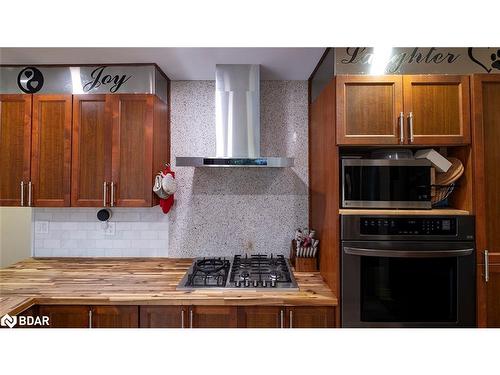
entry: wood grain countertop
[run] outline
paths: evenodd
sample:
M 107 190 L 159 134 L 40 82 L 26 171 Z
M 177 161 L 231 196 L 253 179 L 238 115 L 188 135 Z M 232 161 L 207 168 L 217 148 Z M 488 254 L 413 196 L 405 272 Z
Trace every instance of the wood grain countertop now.
M 7 313 L 16 314 L 34 304 L 123 304 L 144 305 L 148 304 L 161 305 L 306 305 L 336 306 L 338 302 L 336 297 L 321 278 L 319 272 L 293 272 L 299 286 L 299 291 L 218 291 L 200 290 L 194 291 L 176 290 L 177 285 L 191 264 L 192 259 L 154 258 L 30 258 L 0 270 L 0 317 Z

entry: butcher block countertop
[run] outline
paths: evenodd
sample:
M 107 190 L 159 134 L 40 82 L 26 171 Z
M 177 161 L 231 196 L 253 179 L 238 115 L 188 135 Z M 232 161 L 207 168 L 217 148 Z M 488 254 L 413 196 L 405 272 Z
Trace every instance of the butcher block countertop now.
M 336 297 L 324 282 L 318 272 L 294 272 L 300 290 L 287 292 L 279 291 L 214 291 L 200 290 L 196 291 L 176 290 L 177 285 L 191 264 L 192 259 L 154 258 L 30 258 L 0 270 L 0 317 L 7 313 L 14 315 L 35 304 L 80 304 L 97 305 L 101 304 L 166 305 L 306 305 L 336 306 L 338 302 Z

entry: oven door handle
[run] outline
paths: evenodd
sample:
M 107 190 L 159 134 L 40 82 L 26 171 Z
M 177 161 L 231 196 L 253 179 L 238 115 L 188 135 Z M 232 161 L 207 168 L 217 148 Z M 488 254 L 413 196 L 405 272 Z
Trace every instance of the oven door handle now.
M 406 258 L 436 258 L 453 257 L 466 256 L 472 254 L 474 250 L 471 248 L 455 250 L 449 250 L 427 251 L 423 250 L 419 251 L 403 250 L 386 250 L 366 248 L 348 247 L 343 247 L 344 253 L 346 254 L 360 256 L 383 257 Z

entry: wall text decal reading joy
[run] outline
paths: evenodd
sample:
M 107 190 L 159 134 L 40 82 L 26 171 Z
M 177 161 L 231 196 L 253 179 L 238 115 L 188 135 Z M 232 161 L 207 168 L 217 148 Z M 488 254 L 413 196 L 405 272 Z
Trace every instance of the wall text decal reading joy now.
M 107 85 L 111 84 L 109 91 L 112 93 L 114 93 L 121 88 L 120 87 L 132 77 L 125 74 L 120 75 L 116 74 L 117 75 L 104 74 L 104 70 L 106 69 L 106 66 L 101 66 L 92 71 L 91 76 L 92 80 L 88 82 L 83 85 L 83 89 L 86 93 L 102 85 Z

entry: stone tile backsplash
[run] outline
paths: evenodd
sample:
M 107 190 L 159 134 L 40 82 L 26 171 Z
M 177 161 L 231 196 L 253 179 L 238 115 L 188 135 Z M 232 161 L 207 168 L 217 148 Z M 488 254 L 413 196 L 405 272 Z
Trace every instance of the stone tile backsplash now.
M 205 168 L 175 167 L 175 156 L 210 156 L 215 154 L 215 81 L 173 81 L 171 85 L 171 103 L 172 107 L 171 128 L 171 152 L 179 190 L 176 194 L 176 204 L 169 216 L 170 223 L 169 256 L 176 257 L 219 256 L 246 253 L 275 253 L 288 255 L 291 241 L 297 228 L 308 225 L 308 126 L 307 81 L 261 81 L 261 155 L 266 156 L 287 156 L 295 158 L 295 166 L 290 168 Z
M 33 255 L 37 257 L 74 257 L 97 256 L 124 257 L 147 257 L 168 256 L 168 231 L 169 225 L 168 216 L 162 213 L 160 207 L 138 208 L 131 209 L 117 208 L 111 209 L 113 214 L 109 222 L 115 225 L 115 235 L 107 235 L 96 217 L 97 208 L 33 208 Z M 48 222 L 48 233 L 39 233 L 36 229 L 40 222 Z

